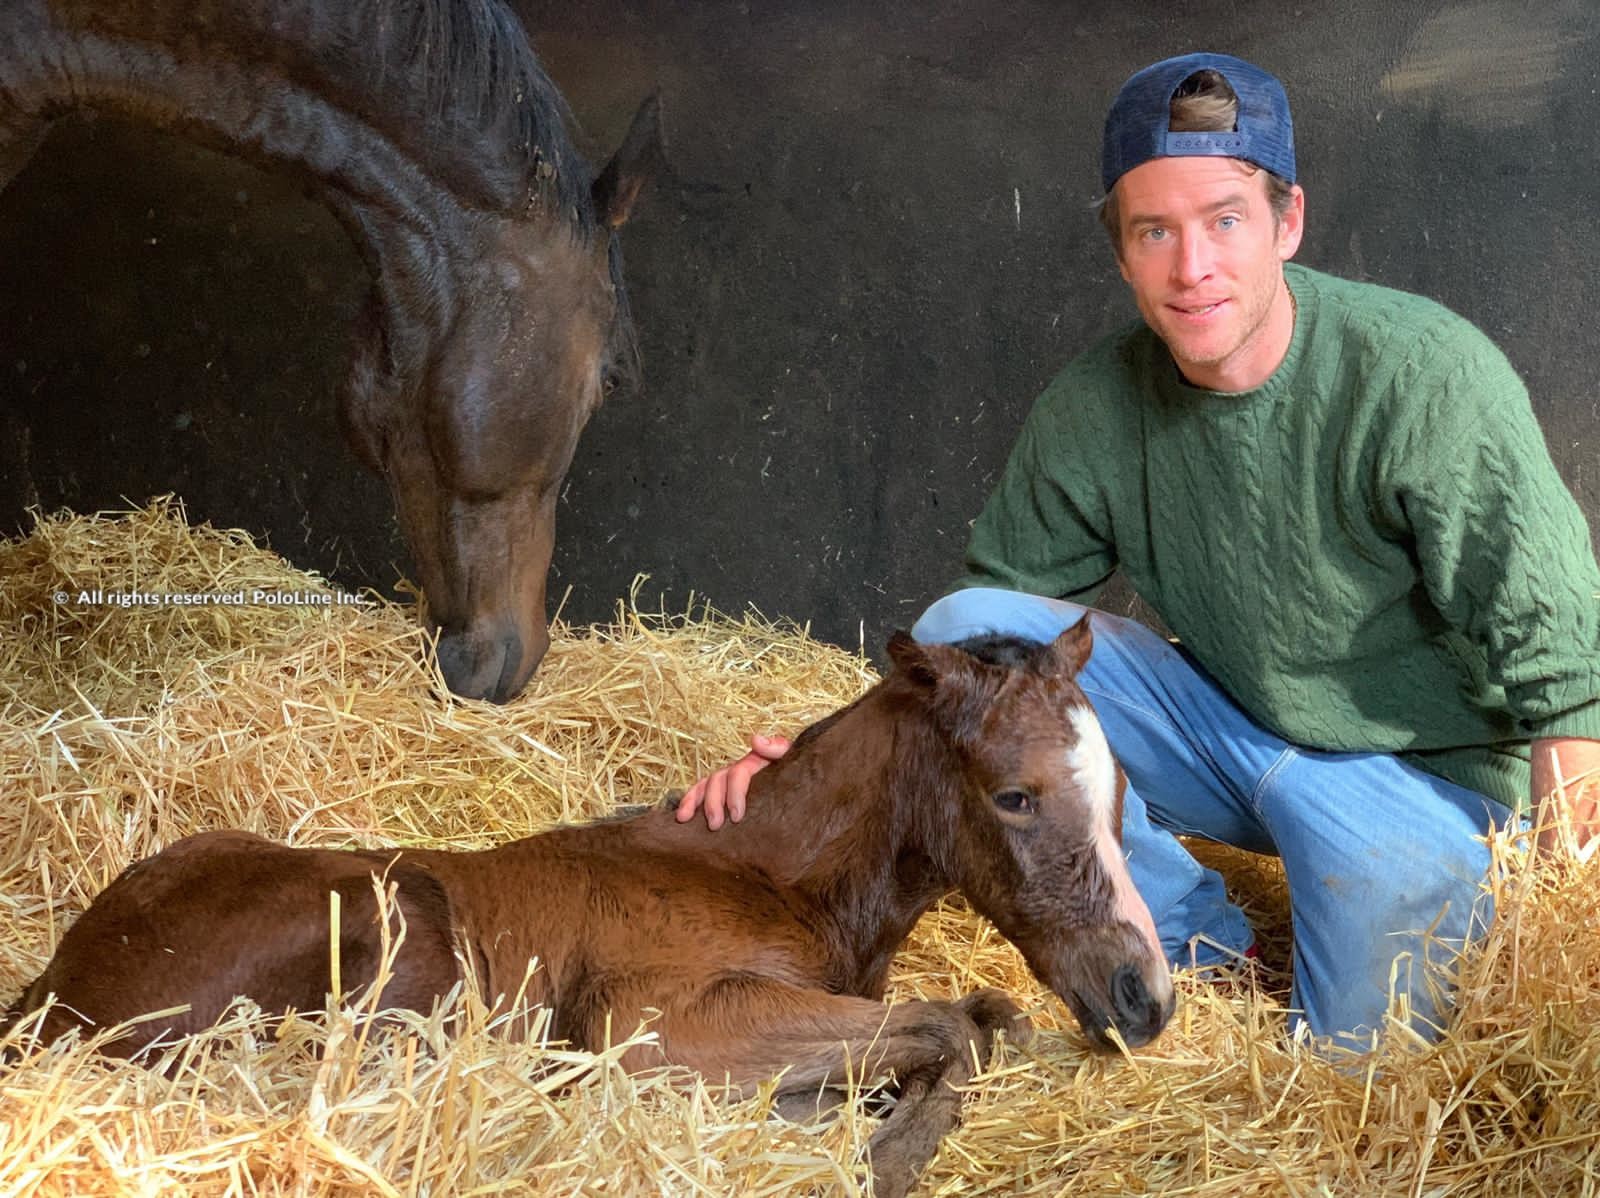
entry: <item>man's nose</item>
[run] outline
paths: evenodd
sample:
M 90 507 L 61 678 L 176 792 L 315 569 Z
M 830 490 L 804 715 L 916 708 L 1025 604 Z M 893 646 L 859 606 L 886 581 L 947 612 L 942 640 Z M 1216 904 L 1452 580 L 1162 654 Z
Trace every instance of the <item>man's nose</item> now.
M 1193 287 L 1209 276 L 1213 267 L 1213 254 L 1208 239 L 1202 235 L 1194 233 L 1180 233 L 1178 249 L 1174 263 L 1174 280 L 1184 287 Z

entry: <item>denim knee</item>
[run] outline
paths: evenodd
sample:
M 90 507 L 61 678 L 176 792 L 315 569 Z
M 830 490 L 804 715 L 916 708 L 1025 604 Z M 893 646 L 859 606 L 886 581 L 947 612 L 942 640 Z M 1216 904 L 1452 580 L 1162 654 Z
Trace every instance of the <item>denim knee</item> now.
M 937 600 L 926 609 L 910 631 L 914 639 L 923 643 L 951 643 L 982 635 L 1011 635 L 1041 642 L 1051 642 L 1065 629 L 1078 622 L 1087 609 L 1074 603 L 1001 588 L 976 587 L 956 591 Z

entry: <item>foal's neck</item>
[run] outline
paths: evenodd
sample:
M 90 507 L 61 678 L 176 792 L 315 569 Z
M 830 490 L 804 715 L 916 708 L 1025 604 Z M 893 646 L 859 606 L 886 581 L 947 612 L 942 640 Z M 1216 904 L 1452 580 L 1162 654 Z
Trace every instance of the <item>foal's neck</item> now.
M 934 832 L 948 806 L 952 773 L 945 760 L 947 752 L 920 706 L 895 679 L 878 685 L 855 704 L 804 732 L 785 756 L 753 777 L 745 820 L 716 834 L 707 847 L 763 872 L 774 884 L 811 900 L 835 926 L 857 969 L 879 974 L 923 911 L 955 887 L 944 850 Z

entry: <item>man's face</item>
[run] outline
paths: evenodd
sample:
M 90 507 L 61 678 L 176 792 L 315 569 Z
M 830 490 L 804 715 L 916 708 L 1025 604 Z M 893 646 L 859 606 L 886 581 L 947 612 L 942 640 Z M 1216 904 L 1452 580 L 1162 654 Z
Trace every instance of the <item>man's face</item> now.
M 1293 331 L 1293 314 L 1281 267 L 1297 250 L 1303 227 L 1303 194 L 1297 186 L 1288 212 L 1275 220 L 1267 195 L 1267 174 L 1236 159 L 1220 157 L 1172 157 L 1149 160 L 1125 174 L 1117 183 L 1121 230 L 1119 265 L 1145 320 L 1167 345 L 1184 376 L 1193 385 L 1219 391 L 1244 391 L 1264 383 L 1284 357 Z

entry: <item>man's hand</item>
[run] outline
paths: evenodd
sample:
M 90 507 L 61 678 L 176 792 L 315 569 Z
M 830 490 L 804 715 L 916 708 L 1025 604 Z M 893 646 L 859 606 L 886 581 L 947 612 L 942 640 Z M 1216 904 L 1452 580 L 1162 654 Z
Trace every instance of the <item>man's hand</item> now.
M 1574 848 L 1581 849 L 1600 836 L 1600 741 L 1575 738 L 1534 740 L 1531 749 L 1533 779 L 1532 808 L 1538 852 L 1550 852 L 1561 843 L 1561 824 L 1557 817 L 1558 809 L 1564 798 L 1573 834 Z
M 676 809 L 676 820 L 686 823 L 703 806 L 707 825 L 713 830 L 720 828 L 726 818 L 736 822 L 741 821 L 746 809 L 746 797 L 751 778 L 768 764 L 784 755 L 790 747 L 790 739 L 780 736 L 755 735 L 751 738 L 752 751 L 737 761 L 694 783 L 680 800 Z

